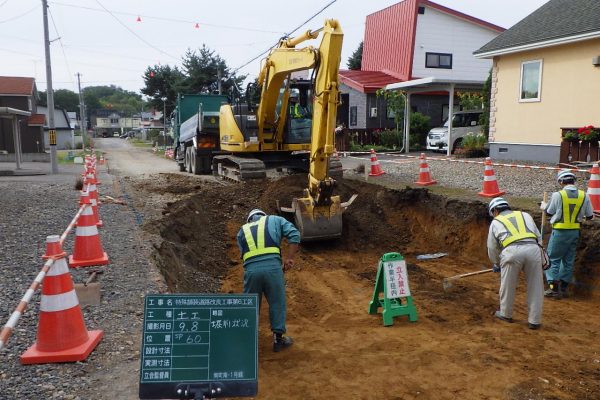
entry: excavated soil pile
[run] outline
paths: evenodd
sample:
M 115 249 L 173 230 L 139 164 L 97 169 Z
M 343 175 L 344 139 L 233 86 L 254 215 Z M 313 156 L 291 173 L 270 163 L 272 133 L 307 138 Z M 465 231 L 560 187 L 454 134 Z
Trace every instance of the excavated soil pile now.
M 486 274 L 455 281 L 452 290 L 443 291 L 442 278 L 489 267 L 485 246 L 489 221 L 484 203 L 457 201 L 434 195 L 423 189 L 392 190 L 355 181 L 342 180 L 338 189 L 343 201 L 356 193 L 359 197 L 344 215 L 343 239 L 324 243 L 303 244 L 294 269 L 287 274 L 288 330 L 297 343 L 289 351 L 275 354 L 270 351 L 267 309 L 261 311 L 259 399 L 301 398 L 430 399 L 600 399 L 600 350 L 596 344 L 600 321 L 597 317 L 598 296 L 594 296 L 599 259 L 596 245 L 600 230 L 595 224 L 587 226 L 578 255 L 576 296 L 565 300 L 545 302 L 543 330 L 528 331 L 524 281 L 518 289 L 513 325 L 492 318 L 497 306 L 498 275 Z M 171 289 L 177 292 L 241 291 L 243 274 L 235 237 L 249 210 L 258 207 L 270 213 L 276 213 L 276 200 L 288 207 L 294 196 L 300 196 L 306 183 L 305 176 L 292 176 L 274 181 L 223 186 L 209 181 L 195 181 L 193 196 L 168 205 L 161 220 L 148 223 L 147 229 L 161 234 L 162 242 L 156 245 L 155 258 Z M 397 318 L 393 327 L 383 327 L 381 317 L 367 314 L 379 258 L 392 250 L 407 257 L 411 289 L 419 315 L 418 323 L 410 323 L 404 318 Z M 416 260 L 416 254 L 447 252 L 448 256 L 433 260 Z

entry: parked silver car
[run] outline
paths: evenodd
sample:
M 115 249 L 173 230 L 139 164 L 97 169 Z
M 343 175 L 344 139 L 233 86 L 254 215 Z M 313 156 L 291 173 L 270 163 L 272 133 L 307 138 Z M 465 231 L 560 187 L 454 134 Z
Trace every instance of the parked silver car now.
M 480 133 L 482 128 L 479 124 L 479 119 L 482 113 L 481 109 L 476 111 L 462 111 L 454 113 L 452 124 L 452 153 L 458 147 L 459 147 L 463 137 L 470 133 L 476 134 Z M 434 151 L 447 151 L 449 121 L 447 119 L 442 127 L 437 127 L 430 130 L 427 137 L 427 149 Z

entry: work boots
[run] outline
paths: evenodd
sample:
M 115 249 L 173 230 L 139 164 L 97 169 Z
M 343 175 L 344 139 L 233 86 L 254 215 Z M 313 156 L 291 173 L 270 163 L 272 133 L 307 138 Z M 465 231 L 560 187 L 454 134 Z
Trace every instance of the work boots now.
M 561 280 L 560 283 L 560 288 L 561 296 L 564 298 L 568 298 L 569 296 L 568 289 L 569 283 Z
M 562 298 L 562 295 L 560 289 L 560 281 L 552 281 L 549 285 L 549 289 L 545 291 L 544 296 L 558 300 Z
M 273 333 L 273 350 L 274 352 L 278 352 L 285 349 L 289 347 L 293 344 L 293 341 L 291 337 L 284 336 L 280 333 Z

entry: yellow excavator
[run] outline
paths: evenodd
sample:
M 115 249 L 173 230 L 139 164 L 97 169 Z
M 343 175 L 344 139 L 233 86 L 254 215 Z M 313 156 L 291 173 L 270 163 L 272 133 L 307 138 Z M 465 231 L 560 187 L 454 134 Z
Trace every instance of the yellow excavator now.
M 339 100 L 338 73 L 341 56 L 343 33 L 337 20 L 328 19 L 320 29 L 306 32 L 298 37 L 282 39 L 263 61 L 257 81 L 246 90 L 246 102 L 236 101 L 221 106 L 219 119 L 220 147 L 222 153 L 213 157 L 213 173 L 236 180 L 243 180 L 266 177 L 266 165 L 293 168 L 308 163 L 308 186 L 304 191 L 303 197 L 294 199 L 291 207 L 279 207 L 280 211 L 293 213 L 303 241 L 311 241 L 338 238 L 342 236 L 342 215 L 358 195 L 354 195 L 346 202 L 341 202 L 340 197 L 333 194 L 336 182 L 330 175 L 334 147 L 336 116 Z M 303 42 L 317 38 L 322 33 L 322 39 L 318 48 L 311 46 L 296 48 Z M 301 71 L 311 72 L 311 79 L 294 79 L 292 74 Z M 257 105 L 255 101 L 259 89 L 260 93 Z

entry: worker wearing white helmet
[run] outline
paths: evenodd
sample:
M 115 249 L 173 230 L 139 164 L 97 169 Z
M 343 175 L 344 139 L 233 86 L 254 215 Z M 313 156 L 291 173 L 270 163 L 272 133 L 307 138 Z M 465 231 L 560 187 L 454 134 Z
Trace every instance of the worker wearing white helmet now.
M 539 329 L 541 325 L 543 302 L 543 276 L 542 267 L 544 254 L 541 245 L 541 235 L 532 218 L 527 212 L 513 211 L 505 199 L 499 197 L 491 200 L 488 206 L 489 215 L 494 218 L 489 228 L 487 243 L 489 260 L 494 264 L 494 272 L 501 272 L 501 283 L 499 292 L 500 304 L 500 310 L 496 311 L 495 316 L 503 321 L 512 322 L 515 293 L 520 272 L 524 271 L 527 285 L 528 321 L 530 329 Z
M 293 224 L 279 216 L 272 215 L 268 216 L 265 212 L 259 209 L 254 209 L 248 215 L 246 222 L 237 234 L 237 241 L 243 261 L 244 269 L 244 293 L 257 293 L 259 300 L 259 306 L 264 293 L 269 305 L 269 316 L 271 328 L 273 335 L 273 350 L 277 352 L 291 346 L 293 342 L 291 338 L 284 335 L 286 328 L 285 324 L 286 314 L 285 282 L 283 273 L 294 265 L 294 258 L 300 242 L 300 234 Z M 281 242 L 284 237 L 288 240 L 287 256 L 282 264 Z
M 548 245 L 548 253 L 551 265 L 546 272 L 546 277 L 550 288 L 545 292 L 545 296 L 559 299 L 568 295 L 568 286 L 572 279 L 576 250 L 580 235 L 580 223 L 585 219 L 593 219 L 593 208 L 587 194 L 575 186 L 576 176 L 571 170 L 563 169 L 557 174 L 557 181 L 563 188 L 557 192 L 553 193 L 549 203 L 542 202 L 540 208 L 551 216 L 550 222 L 553 228 Z

